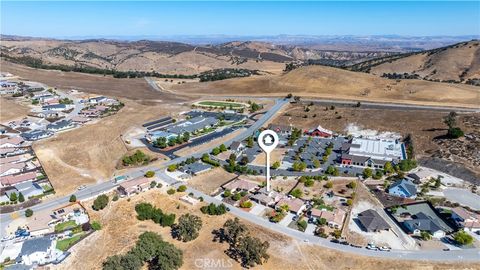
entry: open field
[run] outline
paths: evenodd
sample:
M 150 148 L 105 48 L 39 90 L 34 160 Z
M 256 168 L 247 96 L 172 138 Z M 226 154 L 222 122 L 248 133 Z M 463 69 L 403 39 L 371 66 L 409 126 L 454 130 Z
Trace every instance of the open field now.
M 153 231 L 162 235 L 165 240 L 173 244 L 184 251 L 184 263 L 181 269 L 200 269 L 195 263 L 197 259 L 223 260 L 230 265 L 229 269 L 241 269 L 239 264 L 231 260 L 224 252 L 228 245 L 212 242 L 211 230 L 220 228 L 227 219 L 233 217 L 228 214 L 221 216 L 207 216 L 200 213 L 199 206 L 189 206 L 176 199 L 181 195 L 168 196 L 160 194 L 156 191 L 150 191 L 134 197 L 130 201 L 122 200 L 112 203 L 104 210 L 99 212 L 89 211 L 92 220 L 99 220 L 102 224 L 103 228 L 82 241 L 71 249 L 72 254 L 61 264 L 52 269 L 80 269 L 76 263 L 81 257 L 82 263 L 82 269 L 100 269 L 103 261 L 109 256 L 126 252 L 133 246 L 139 234 L 145 231 Z M 298 242 L 289 238 L 252 224 L 247 223 L 252 235 L 270 243 L 269 253 L 270 258 L 266 264 L 255 268 L 262 269 L 415 269 L 477 269 L 480 265 L 454 263 L 456 264 L 441 263 L 415 262 L 377 259 L 351 255 Z M 134 218 L 135 214 L 134 208 L 135 204 L 146 201 L 150 202 L 168 213 L 174 212 L 178 216 L 187 213 L 191 213 L 202 217 L 203 225 L 198 238 L 190 242 L 185 243 L 172 239 L 169 228 L 163 228 L 151 221 L 138 221 Z
M 103 119 L 93 124 L 58 134 L 51 138 L 34 143 L 34 149 L 56 191 L 56 195 L 65 195 L 75 190 L 79 185 L 96 183 L 110 179 L 119 161 L 128 150 L 120 137 L 124 131 L 133 125 L 139 125 L 147 120 L 164 115 L 173 110 L 182 110 L 181 106 L 175 105 L 147 106 L 134 101 L 124 100 L 126 106 L 117 114 Z
M 30 110 L 28 107 L 21 105 L 10 98 L 0 97 L 0 123 L 6 122 L 24 117 L 28 114 Z
M 306 129 L 310 129 L 320 125 L 325 128 L 329 129 L 342 134 L 361 131 L 368 134 L 390 132 L 404 136 L 411 134 L 414 142 L 415 152 L 417 158 L 428 157 L 440 150 L 448 146 L 448 144 L 440 145 L 433 139 L 439 136 L 446 134 L 446 127 L 442 119 L 449 113 L 448 112 L 408 110 L 388 110 L 347 107 L 335 107 L 333 111 L 330 107 L 327 111 L 325 106 L 317 105 L 310 106 L 310 111 L 306 113 L 302 104 L 293 105 L 286 109 L 284 114 L 274 119 L 273 123 L 280 124 L 291 124 L 299 128 Z M 457 124 L 467 133 L 473 133 L 480 137 L 480 130 L 475 125 L 463 123 L 467 120 L 473 124 L 480 116 L 478 113 L 459 114 Z M 455 162 L 463 164 L 473 171 L 480 175 L 480 170 L 469 161 L 458 158 L 453 156 Z M 463 139 L 459 139 L 458 142 L 469 143 Z
M 149 85 L 145 79 L 138 78 L 136 79 L 117 79 L 110 76 L 105 76 L 71 72 L 64 72 L 53 70 L 49 70 L 35 69 L 1 60 L 1 71 L 8 72 L 29 80 L 41 82 L 50 86 L 62 89 L 76 89 L 84 92 L 136 100 L 148 100 L 156 102 L 162 101 L 177 102 L 182 101 L 171 94 L 156 91 Z
M 188 181 L 189 186 L 190 186 L 206 194 L 211 194 L 217 190 L 220 186 L 232 179 L 236 177 L 237 174 L 229 173 L 222 168 L 215 168 L 211 170 L 194 177 Z
M 479 107 L 480 87 L 457 84 L 438 83 L 420 80 L 402 80 L 398 81 L 381 78 L 370 74 L 349 71 L 323 66 L 308 66 L 299 68 L 283 75 L 275 76 L 261 76 L 204 83 L 199 83 L 196 87 L 192 84 L 172 87 L 178 93 L 185 93 L 208 95 L 261 96 L 284 96 L 288 93 L 305 97 L 316 97 L 351 100 L 404 103 L 450 106 Z

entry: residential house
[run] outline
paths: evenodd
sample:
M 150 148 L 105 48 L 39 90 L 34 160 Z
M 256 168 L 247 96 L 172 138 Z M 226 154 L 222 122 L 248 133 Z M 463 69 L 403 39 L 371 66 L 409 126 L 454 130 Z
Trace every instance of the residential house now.
M 311 216 L 319 220 L 323 218 L 327 221 L 327 225 L 333 228 L 339 229 L 343 226 L 344 218 L 345 220 L 346 213 L 344 210 L 340 209 L 335 209 L 332 211 L 325 210 L 321 210 L 313 208 L 311 211 Z
M 139 193 L 147 190 L 150 188 L 150 184 L 153 179 L 144 177 L 140 177 L 142 178 L 138 178 L 131 180 L 125 181 L 120 184 L 118 188 L 119 193 L 123 195 L 129 196 L 133 194 Z
M 25 170 L 26 164 L 24 163 L 9 163 L 5 164 L 4 163 L 1 167 L 0 165 L 0 176 L 5 176 L 19 173 Z
M 362 212 L 358 214 L 358 220 L 363 227 L 364 230 L 368 232 L 378 232 L 384 230 L 389 230 L 390 226 L 376 211 L 372 209 L 368 209 L 368 210 Z
M 241 179 L 237 178 L 223 185 L 223 188 L 226 189 L 233 191 L 245 191 L 250 192 L 258 188 L 258 184 L 254 183 Z
M 276 207 L 278 209 L 280 209 L 282 206 L 287 205 L 289 211 L 297 215 L 299 215 L 306 209 L 306 205 L 303 200 L 296 198 L 282 198 L 277 202 Z
M 31 172 L 29 172 L 13 175 L 2 176 L 0 177 L 0 181 L 2 186 L 9 186 L 13 185 L 27 181 L 32 181 L 36 179 L 37 172 L 35 171 Z
M 403 221 L 403 224 L 410 234 L 417 236 L 420 236 L 423 231 L 430 233 L 433 237 L 438 239 L 443 237 L 447 234 L 442 228 L 442 226 L 438 223 L 438 219 L 428 215 L 422 212 L 420 212 L 412 216 L 412 219 Z
M 183 173 L 195 176 L 208 171 L 212 169 L 212 166 L 201 162 L 195 162 L 193 163 L 184 165 L 179 171 L 183 172 Z
M 24 142 L 24 139 L 20 137 L 8 137 L 0 139 L 0 148 L 12 148 L 19 147 L 23 146 Z
M 408 175 L 408 177 L 409 177 L 417 181 L 424 182 L 428 181 L 432 178 L 437 177 L 437 175 L 433 172 L 429 170 L 423 169 L 419 169 L 419 170 L 415 172 Z
M 316 128 L 309 130 L 306 133 L 311 136 L 316 137 L 323 137 L 327 138 L 332 136 L 333 134 L 333 132 L 318 125 Z
M 266 191 L 266 187 L 261 187 L 254 195 L 250 196 L 250 199 L 260 204 L 267 206 L 274 206 L 278 201 L 284 197 L 284 195 L 272 190 L 268 192 Z
M 84 117 L 80 116 L 75 116 L 70 119 L 75 123 L 80 124 L 84 124 L 92 120 L 89 118 Z
M 18 155 L 26 152 L 27 151 L 23 148 L 0 148 L 0 157 L 5 157 L 9 156 Z
M 88 101 L 89 103 L 94 105 L 103 103 L 104 102 L 107 100 L 107 97 L 101 96 L 96 96 L 98 97 L 89 98 Z
M 398 181 L 394 183 L 389 187 L 388 192 L 389 194 L 400 197 L 405 198 L 412 198 L 412 199 L 416 197 L 417 191 L 416 185 L 411 181 L 405 178 L 403 179 Z
M 30 181 L 25 181 L 14 185 L 14 187 L 17 192 L 15 193 L 22 193 L 25 199 L 26 198 L 27 199 L 34 196 L 42 195 L 43 193 L 43 189 L 41 186 L 34 182 Z
M 288 125 L 281 125 L 273 124 L 269 124 L 268 129 L 271 130 L 275 131 L 278 135 L 282 135 L 286 136 L 290 135 L 293 129 L 292 126 Z
M 75 202 L 68 204 L 59 208 L 57 208 L 52 211 L 52 217 L 53 217 L 61 222 L 69 221 L 74 220 L 77 225 L 80 225 L 85 223 L 89 221 L 89 218 L 87 213 L 84 207 L 78 202 Z
M 29 141 L 34 141 L 53 136 L 54 133 L 50 131 L 42 130 L 32 130 L 34 131 L 26 132 L 22 133 L 21 136 L 25 139 Z
M 466 210 L 465 208 L 461 207 L 457 207 L 452 209 L 452 218 L 458 226 L 464 229 L 469 231 L 474 232 L 480 231 L 480 215 Z
M 51 131 L 55 131 L 55 132 L 73 128 L 77 125 L 70 120 L 64 120 L 66 119 L 58 121 L 47 125 L 47 130 Z
M 17 155 L 5 157 L 0 157 L 0 165 L 3 164 L 13 163 L 17 163 L 27 161 L 27 160 L 32 158 L 32 156 L 31 155 L 23 154 L 19 154 L 21 155 Z
M 60 112 L 58 111 L 53 110 L 50 110 L 46 111 L 42 111 L 37 113 L 36 116 L 44 118 L 58 118 L 60 116 Z
M 242 154 L 243 150 L 245 149 L 245 145 L 241 143 L 243 142 L 237 141 L 235 141 L 231 143 L 230 147 L 229 147 L 233 154 L 234 154 L 238 156 Z
M 56 241 L 51 240 L 49 236 L 45 236 L 26 240 L 22 246 L 21 251 L 16 260 L 17 263 L 22 263 L 26 265 L 43 265 L 48 263 L 55 259 L 55 247 Z
M 42 111 L 63 111 L 67 110 L 67 106 L 64 104 L 56 104 L 52 105 L 48 105 L 42 106 Z

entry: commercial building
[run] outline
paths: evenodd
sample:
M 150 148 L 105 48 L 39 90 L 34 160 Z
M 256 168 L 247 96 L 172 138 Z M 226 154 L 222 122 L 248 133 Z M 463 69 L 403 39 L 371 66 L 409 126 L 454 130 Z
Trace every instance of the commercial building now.
M 349 142 L 342 145 L 341 149 L 342 153 L 341 160 L 341 165 L 350 165 L 364 167 L 369 167 L 377 169 L 383 169 L 387 161 L 395 164 L 407 158 L 404 144 L 396 139 L 370 138 L 364 138 L 356 137 Z

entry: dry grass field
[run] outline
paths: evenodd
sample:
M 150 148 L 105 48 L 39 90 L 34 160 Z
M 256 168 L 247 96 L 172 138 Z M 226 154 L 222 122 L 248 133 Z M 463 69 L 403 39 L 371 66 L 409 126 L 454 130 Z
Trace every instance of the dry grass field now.
M 173 110 L 180 110 L 185 109 L 177 105 L 147 106 L 134 101 L 124 100 L 125 106 L 118 114 L 105 118 L 93 124 L 58 134 L 51 138 L 34 143 L 34 149 L 58 195 L 64 195 L 74 191 L 80 184 L 92 184 L 110 179 L 119 161 L 128 150 L 125 146 L 120 136 L 130 127 L 134 125 L 140 125 L 147 120 L 164 115 Z
M 284 96 L 288 93 L 305 97 L 314 97 L 352 100 L 420 104 L 451 106 L 479 107 L 480 93 L 480 88 L 474 86 L 459 84 L 438 83 L 420 80 L 402 80 L 398 82 L 364 73 L 348 71 L 330 67 L 319 66 L 302 67 L 280 76 L 266 76 L 235 79 L 204 83 L 173 86 L 177 93 L 187 93 L 209 95 L 261 96 Z
M 222 168 L 215 168 L 211 170 L 194 177 L 188 181 L 188 185 L 206 194 L 211 194 L 215 192 L 220 186 L 237 176 L 236 174 L 230 173 L 226 171 Z
M 101 264 L 108 256 L 125 253 L 133 246 L 139 234 L 145 231 L 153 231 L 159 233 L 166 240 L 182 250 L 184 254 L 184 263 L 181 269 L 200 269 L 195 262 L 199 259 L 222 260 L 233 263 L 228 269 L 241 269 L 240 265 L 229 258 L 224 252 L 228 245 L 212 242 L 212 230 L 220 228 L 225 221 L 233 216 L 228 214 L 221 216 L 207 216 L 200 213 L 199 206 L 192 206 L 182 203 L 177 199 L 181 194 L 170 196 L 162 195 L 156 189 L 134 197 L 129 201 L 123 199 L 116 202 L 111 202 L 107 208 L 99 212 L 89 211 L 92 219 L 101 221 L 103 228 L 78 244 L 71 249 L 72 254 L 61 264 L 52 269 L 101 269 Z M 386 269 L 420 269 L 424 270 L 463 269 L 478 269 L 479 264 L 415 262 L 395 260 L 387 260 L 355 256 L 299 242 L 261 227 L 248 223 L 251 234 L 264 240 L 269 241 L 270 245 L 269 252 L 270 258 L 267 263 L 254 269 Z M 203 225 L 198 238 L 190 242 L 184 243 L 171 238 L 170 228 L 163 228 L 150 221 L 138 221 L 134 218 L 135 214 L 134 208 L 135 204 L 146 201 L 150 202 L 168 213 L 174 212 L 178 218 L 181 214 L 190 213 L 202 217 Z M 80 259 L 82 262 L 81 266 L 77 263 Z
M 371 74 L 380 75 L 384 73 L 395 73 L 400 74 L 407 73 L 411 74 L 415 73 L 424 78 L 443 80 L 457 80 L 473 78 L 478 78 L 480 75 L 480 41 L 471 41 L 431 54 L 423 53 L 410 56 L 381 64 L 371 68 Z
M 61 89 L 76 89 L 84 92 L 121 98 L 126 98 L 136 100 L 147 100 L 157 102 L 163 101 L 176 102 L 182 101 L 173 96 L 156 91 L 149 85 L 145 79 L 116 79 L 110 76 L 105 76 L 71 72 L 64 72 L 53 70 L 47 70 L 35 69 L 11 63 L 3 60 L 0 62 L 2 71 L 11 73 L 32 81 L 36 81 Z
M 21 105 L 10 98 L 0 97 L 0 123 L 2 123 L 21 118 L 27 116 L 30 110 L 28 107 Z

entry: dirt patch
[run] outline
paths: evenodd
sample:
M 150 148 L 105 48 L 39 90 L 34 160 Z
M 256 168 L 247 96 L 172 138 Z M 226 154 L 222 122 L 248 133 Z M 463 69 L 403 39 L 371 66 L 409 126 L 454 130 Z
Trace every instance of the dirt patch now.
M 0 122 L 2 123 L 21 118 L 26 117 L 30 110 L 28 107 L 21 105 L 13 100 L 13 98 L 0 97 Z
M 148 106 L 140 104 L 134 101 L 125 100 L 125 107 L 117 114 L 103 119 L 93 124 L 58 134 L 51 138 L 34 143 L 34 149 L 56 191 L 56 195 L 65 195 L 75 190 L 79 185 L 96 183 L 110 179 L 119 161 L 127 152 L 127 148 L 121 138 L 122 133 L 133 125 L 139 125 L 149 119 L 163 115 L 169 111 L 183 109 L 176 105 Z
M 232 179 L 238 175 L 231 173 L 229 173 L 222 168 L 216 168 L 204 173 L 203 173 L 198 176 L 193 177 L 192 179 L 188 180 L 188 184 L 194 188 L 202 192 L 207 194 L 211 194 L 215 192 L 220 186 Z

